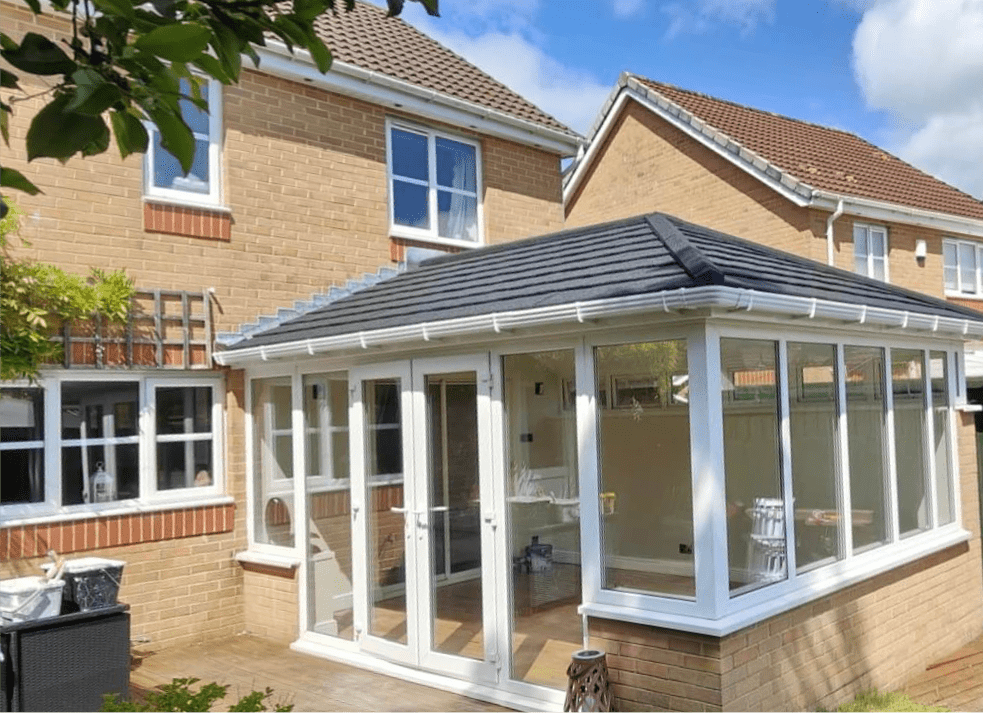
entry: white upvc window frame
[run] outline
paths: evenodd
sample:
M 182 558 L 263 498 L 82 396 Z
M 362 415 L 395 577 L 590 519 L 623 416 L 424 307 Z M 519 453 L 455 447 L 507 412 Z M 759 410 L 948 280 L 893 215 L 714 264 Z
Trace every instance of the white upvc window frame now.
M 154 180 L 157 127 L 151 122 L 144 122 L 149 136 L 148 145 L 144 160 L 144 200 L 192 207 L 213 208 L 221 208 L 223 204 L 222 167 L 223 92 L 221 83 L 215 79 L 203 79 L 202 89 L 207 91 L 209 126 L 208 136 L 198 133 L 194 133 L 195 140 L 208 140 L 209 193 L 203 193 L 156 186 Z
M 483 162 L 481 144 L 473 138 L 445 130 L 439 130 L 387 116 L 385 124 L 387 183 L 386 189 L 389 230 L 390 236 L 404 238 L 422 242 L 464 248 L 474 248 L 486 245 L 483 215 Z M 461 240 L 439 236 L 438 203 L 438 190 L 471 196 L 471 192 L 443 186 L 438 187 L 436 165 L 436 138 L 443 138 L 470 146 L 475 149 L 476 222 L 478 237 L 476 241 Z M 428 182 L 393 175 L 393 160 L 392 133 L 394 129 L 425 136 L 427 140 L 428 164 Z M 395 221 L 393 183 L 394 179 L 404 182 L 428 187 L 428 211 L 431 225 L 429 229 L 416 228 L 411 226 L 397 225 Z
M 870 244 L 876 235 L 883 243 L 883 253 L 884 283 L 890 283 L 889 254 L 889 245 L 888 230 L 886 226 L 859 222 L 854 222 L 852 232 L 854 251 L 854 272 L 873 279 L 880 279 L 875 276 L 874 267 L 876 259 Z M 867 243 L 865 265 L 864 271 L 857 270 L 857 230 L 864 230 Z
M 303 399 L 306 407 L 307 389 L 313 386 L 326 389 L 327 397 L 319 403 L 318 416 L 319 422 L 316 428 L 307 422 L 305 409 L 303 433 L 303 441 L 305 453 L 305 463 L 304 474 L 307 492 L 326 492 L 340 490 L 348 490 L 350 486 L 350 472 L 342 478 L 337 476 L 333 470 L 334 435 L 340 433 L 349 434 L 350 426 L 335 426 L 331 423 L 333 415 L 330 400 L 330 383 L 342 380 L 329 378 L 334 374 L 344 373 L 344 371 L 335 370 L 330 372 L 305 372 L 301 374 L 304 391 Z M 320 475 L 312 475 L 307 460 L 308 437 L 319 435 Z M 347 374 L 344 380 L 347 395 L 348 383 Z M 346 419 L 348 410 L 346 406 Z
M 967 299 L 983 299 L 983 247 L 983 243 L 974 241 L 951 238 L 944 238 L 943 243 L 943 287 L 945 296 Z M 962 270 L 962 255 L 964 250 L 971 250 L 974 257 L 975 263 L 973 270 L 974 278 L 969 285 L 964 284 Z M 945 271 L 948 266 L 946 262 L 946 253 L 948 248 L 952 248 L 956 262 L 952 267 L 955 271 L 955 288 L 950 288 L 945 275 Z
M 157 373 L 133 371 L 123 372 L 58 370 L 44 372 L 36 385 L 44 390 L 44 427 L 45 501 L 36 503 L 19 503 L 0 506 L 0 517 L 5 523 L 54 521 L 89 515 L 114 514 L 166 507 L 185 506 L 192 507 L 223 500 L 225 496 L 223 378 L 212 375 L 193 375 L 160 377 Z M 109 502 L 62 505 L 62 454 L 64 449 L 78 445 L 79 439 L 62 439 L 61 409 L 62 384 L 79 382 L 137 383 L 138 401 L 138 432 L 137 436 L 105 437 L 87 440 L 91 445 L 116 445 L 137 444 L 139 456 L 139 497 Z M 209 386 L 212 390 L 212 419 L 213 483 L 209 486 L 157 491 L 156 484 L 156 445 L 157 441 L 154 390 L 159 385 L 174 387 Z M 33 386 L 24 380 L 3 383 L 4 388 Z

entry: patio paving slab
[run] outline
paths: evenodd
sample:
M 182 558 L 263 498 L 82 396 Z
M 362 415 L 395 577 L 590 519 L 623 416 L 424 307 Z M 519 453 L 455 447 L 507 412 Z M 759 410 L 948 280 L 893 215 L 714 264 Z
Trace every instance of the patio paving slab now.
M 969 644 L 928 667 L 926 671 L 909 682 L 905 689 L 912 699 L 925 705 L 942 706 L 954 711 L 983 711 L 983 635 Z
M 230 686 L 226 704 L 217 703 L 213 710 L 224 710 L 242 695 L 269 687 L 273 689 L 272 703 L 293 703 L 295 711 L 508 711 L 492 704 L 292 651 L 285 645 L 242 634 L 230 639 L 143 655 L 135 650 L 136 662 L 131 672 L 131 690 L 136 695 L 177 678 L 195 677 L 205 683 L 212 682 Z

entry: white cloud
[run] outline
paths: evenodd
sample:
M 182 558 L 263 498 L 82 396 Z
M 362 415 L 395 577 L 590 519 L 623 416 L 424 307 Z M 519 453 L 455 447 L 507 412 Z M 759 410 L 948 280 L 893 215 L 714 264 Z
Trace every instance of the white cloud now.
M 887 111 L 900 127 L 891 148 L 906 160 L 978 197 L 983 196 L 983 3 L 978 0 L 881 0 L 866 10 L 854 36 L 853 55 L 855 75 L 868 104 L 873 108 Z
M 629 19 L 637 16 L 641 14 L 645 7 L 645 0 L 612 0 L 612 8 L 616 17 L 620 19 Z
M 760 22 L 770 23 L 774 21 L 776 0 L 697 0 L 693 2 L 674 2 L 663 5 L 660 10 L 671 19 L 665 36 L 669 39 L 683 33 L 699 34 L 707 31 L 717 24 L 723 23 L 738 26 L 743 35 L 748 35 L 754 31 Z

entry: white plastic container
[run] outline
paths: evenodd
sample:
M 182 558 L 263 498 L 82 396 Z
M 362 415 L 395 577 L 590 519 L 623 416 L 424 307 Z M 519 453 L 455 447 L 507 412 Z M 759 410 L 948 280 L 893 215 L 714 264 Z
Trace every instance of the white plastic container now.
M 65 560 L 62 576 L 68 585 L 65 595 L 66 600 L 76 606 L 81 611 L 90 611 L 116 605 L 123 569 L 125 562 L 97 557 L 85 557 Z M 45 563 L 40 566 L 47 572 L 55 565 L 51 563 Z
M 61 580 L 49 580 L 42 576 L 28 576 L 0 581 L 0 614 L 5 621 L 24 621 L 42 619 L 56 616 L 60 613 L 65 582 Z

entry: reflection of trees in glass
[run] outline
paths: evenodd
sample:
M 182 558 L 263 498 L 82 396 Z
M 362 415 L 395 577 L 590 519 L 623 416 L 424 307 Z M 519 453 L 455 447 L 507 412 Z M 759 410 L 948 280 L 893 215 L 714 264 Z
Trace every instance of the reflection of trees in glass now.
M 644 406 L 682 404 L 688 403 L 688 371 L 685 342 L 678 340 L 668 341 L 636 343 L 599 347 L 596 351 L 596 367 L 599 391 L 605 388 L 607 379 L 615 377 L 612 406 L 629 406 L 636 415 L 641 415 Z M 663 395 L 671 395 L 668 399 Z

